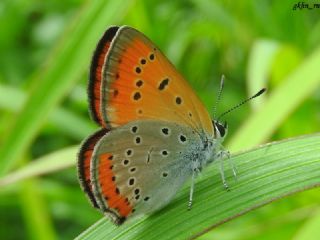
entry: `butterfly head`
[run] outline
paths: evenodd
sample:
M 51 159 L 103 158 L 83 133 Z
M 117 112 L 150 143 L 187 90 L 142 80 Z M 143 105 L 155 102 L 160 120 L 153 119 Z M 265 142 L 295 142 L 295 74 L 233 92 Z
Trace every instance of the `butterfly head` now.
M 219 120 L 227 114 L 238 108 L 249 101 L 259 96 L 265 92 L 266 90 L 266 88 L 261 89 L 261 90 L 254 95 L 244 100 L 238 104 L 234 106 L 228 110 L 219 115 L 217 118 L 215 118 L 216 110 L 217 110 L 217 106 L 221 98 L 221 94 L 224 86 L 224 75 L 222 75 L 220 86 L 217 98 L 216 103 L 214 110 L 214 119 L 217 119 L 212 121 L 214 129 L 215 129 L 215 135 L 217 139 L 219 139 L 224 140 L 225 136 L 226 136 L 228 131 L 228 127 L 226 121 L 222 122 Z
M 215 128 L 216 138 L 219 139 L 223 140 L 227 134 L 228 132 L 228 126 L 226 121 L 223 122 L 223 123 L 219 121 L 215 120 L 212 121 L 213 124 L 214 130 Z

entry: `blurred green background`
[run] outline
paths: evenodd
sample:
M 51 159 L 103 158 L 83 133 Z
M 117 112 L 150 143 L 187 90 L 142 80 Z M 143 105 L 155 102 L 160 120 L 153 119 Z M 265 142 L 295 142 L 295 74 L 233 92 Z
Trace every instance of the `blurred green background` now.
M 130 25 L 140 30 L 156 43 L 187 79 L 212 113 L 221 75 L 226 74 L 225 90 L 217 111 L 223 112 L 263 87 L 269 88 L 266 95 L 226 116 L 229 126 L 229 134 L 226 145 L 231 151 L 249 148 L 258 144 L 320 131 L 320 9 L 294 9 L 296 1 L 271 1 L 263 0 L 231 1 L 195 0 L 184 1 L 136 0 L 121 1 L 47 0 L 1 0 L 0 6 L 0 239 L 73 239 L 100 218 L 101 214 L 94 210 L 87 201 L 78 184 L 75 166 L 76 158 L 75 150 L 82 140 L 97 129 L 88 116 L 86 88 L 90 58 L 99 38 L 110 25 Z M 320 221 L 320 190 L 311 190 L 290 197 L 261 208 L 223 225 L 204 235 L 199 239 L 298 239 L 308 226 Z M 21 172 L 9 180 L 15 170 L 33 165 L 36 159 L 51 157 L 51 163 L 34 169 L 37 176 L 19 181 Z M 312 8 L 314 2 L 304 1 Z M 265 109 L 269 109 L 263 114 L 259 113 Z

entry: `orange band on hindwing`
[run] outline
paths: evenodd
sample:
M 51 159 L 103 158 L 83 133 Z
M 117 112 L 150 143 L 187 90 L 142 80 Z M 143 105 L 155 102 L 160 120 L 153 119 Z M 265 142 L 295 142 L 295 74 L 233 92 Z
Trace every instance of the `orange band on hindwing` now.
M 121 195 L 115 181 L 115 177 L 112 171 L 112 161 L 113 155 L 109 153 L 99 155 L 98 176 L 98 181 L 100 185 L 101 192 L 105 201 L 106 201 L 108 208 L 116 209 L 121 217 L 126 217 L 132 212 L 132 208 L 129 203 L 127 198 Z
M 89 137 L 83 142 L 78 155 L 78 171 L 79 181 L 82 188 L 86 194 L 92 204 L 95 208 L 99 208 L 99 207 L 96 201 L 92 190 L 91 177 L 90 165 L 93 151 L 96 144 L 109 130 L 105 129 L 101 129 Z
M 104 34 L 100 40 L 93 55 L 93 56 L 90 68 L 90 73 L 88 89 L 89 108 L 91 117 L 93 120 L 103 127 L 106 127 L 106 124 L 102 117 L 101 112 L 101 90 L 102 72 L 105 61 L 105 58 L 108 52 L 111 43 L 119 27 L 110 27 Z

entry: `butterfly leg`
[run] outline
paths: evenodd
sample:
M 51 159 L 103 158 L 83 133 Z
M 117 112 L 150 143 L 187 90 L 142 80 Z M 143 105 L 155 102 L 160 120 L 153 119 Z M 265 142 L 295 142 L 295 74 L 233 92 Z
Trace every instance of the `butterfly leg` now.
M 194 169 L 193 167 L 192 175 L 191 184 L 189 196 L 188 206 L 188 210 L 190 210 L 192 206 L 193 200 L 193 195 L 195 183 L 195 179 L 196 175 L 200 173 L 201 171 L 201 167 L 199 168 L 200 167 L 195 167 Z
M 191 184 L 189 196 L 188 209 L 189 210 L 191 209 L 192 205 L 193 197 L 194 187 L 195 175 L 195 171 L 193 171 L 192 175 Z
M 223 184 L 225 189 L 228 190 L 229 190 L 229 187 L 226 181 L 224 171 L 224 164 L 223 159 L 222 152 L 220 152 L 216 155 L 218 155 L 220 164 L 219 165 L 220 169 L 220 173 L 222 181 Z
M 228 161 L 232 170 L 235 181 L 237 181 L 237 169 L 235 164 L 234 163 L 233 159 L 231 158 L 230 157 L 230 152 L 228 151 L 226 151 L 226 156 L 227 154 Z
M 222 150 L 217 153 L 217 158 L 219 159 L 220 163 L 220 172 L 222 181 L 225 188 L 225 189 L 229 190 L 229 187 L 226 181 L 224 173 L 224 160 L 223 162 L 224 157 L 227 157 L 228 159 L 228 161 L 232 170 L 235 181 L 237 181 L 237 170 L 235 165 L 232 159 L 231 157 L 230 159 L 230 152 L 226 150 Z
M 230 152 L 227 150 L 222 150 L 221 153 L 221 158 L 224 159 L 222 158 L 227 157 L 228 159 L 228 161 L 232 170 L 235 181 L 237 181 L 237 170 L 236 166 L 233 161 L 233 160 L 230 156 Z

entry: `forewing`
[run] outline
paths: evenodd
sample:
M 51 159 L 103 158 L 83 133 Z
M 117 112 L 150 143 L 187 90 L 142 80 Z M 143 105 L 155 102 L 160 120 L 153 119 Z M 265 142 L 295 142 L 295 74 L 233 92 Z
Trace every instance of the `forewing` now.
M 93 109 L 94 115 L 98 122 L 103 122 L 102 125 L 112 128 L 126 124 L 139 119 L 153 119 L 173 122 L 199 130 L 203 130 L 211 134 L 214 132 L 210 117 L 204 106 L 189 85 L 170 62 L 152 42 L 143 34 L 132 28 L 126 26 L 115 29 L 108 30 L 100 41 L 97 48 L 94 59 L 99 59 L 99 64 L 95 65 L 96 61 L 93 61 L 90 80 L 96 83 L 89 83 L 95 87 L 92 95 L 95 99 L 91 105 Z M 98 70 L 94 70 L 96 65 Z

